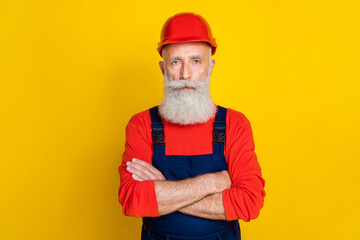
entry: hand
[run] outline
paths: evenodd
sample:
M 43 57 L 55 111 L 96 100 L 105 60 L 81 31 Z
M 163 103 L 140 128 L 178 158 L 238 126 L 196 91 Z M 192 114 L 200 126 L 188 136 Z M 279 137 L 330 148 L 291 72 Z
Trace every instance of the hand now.
M 127 166 L 126 170 L 132 174 L 133 179 L 138 180 L 136 181 L 153 180 L 167 180 L 164 176 L 160 171 L 150 164 L 142 160 L 135 158 L 131 159 L 133 160 L 127 162 L 126 164 Z

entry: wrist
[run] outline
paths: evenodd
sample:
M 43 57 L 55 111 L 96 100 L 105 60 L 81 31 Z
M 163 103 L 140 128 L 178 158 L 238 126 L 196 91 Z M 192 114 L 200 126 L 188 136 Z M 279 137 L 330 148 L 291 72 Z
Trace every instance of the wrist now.
M 231 181 L 228 173 L 227 170 L 223 170 L 218 172 L 212 173 L 213 175 L 211 178 L 212 183 L 214 186 L 214 193 L 218 193 L 222 192 L 226 189 L 230 187 L 231 183 Z
M 206 197 L 207 195 L 211 195 L 223 190 L 223 189 L 219 183 L 220 181 L 220 177 L 219 172 L 214 172 L 216 173 L 208 173 L 200 176 L 201 178 L 201 182 L 198 184 L 201 184 L 202 188 L 206 191 L 205 193 Z

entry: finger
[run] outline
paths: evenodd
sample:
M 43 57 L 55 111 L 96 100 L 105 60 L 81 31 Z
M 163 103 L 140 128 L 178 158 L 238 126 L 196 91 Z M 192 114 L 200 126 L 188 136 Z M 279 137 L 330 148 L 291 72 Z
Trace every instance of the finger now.
M 141 170 L 136 167 L 136 165 L 132 164 L 131 165 L 127 165 L 129 166 L 125 169 L 129 172 L 143 180 L 153 180 L 152 176 L 149 176 L 146 172 L 146 171 Z M 135 179 L 134 176 L 133 178 Z
M 130 170 L 129 171 L 133 173 L 135 170 L 136 172 L 136 174 L 140 177 L 147 180 L 164 180 L 164 178 L 162 174 L 155 174 L 149 170 L 150 169 L 146 167 L 135 162 L 128 162 L 127 164 L 130 168 Z M 153 166 L 151 165 L 150 165 L 151 167 Z
M 154 180 L 166 180 L 162 173 L 152 165 L 144 161 L 139 159 L 133 158 L 131 164 L 138 164 L 135 166 L 138 166 L 138 169 L 142 169 L 145 168 L 147 172 L 147 174 L 153 176 L 154 178 Z
M 134 163 L 141 165 L 145 167 L 155 175 L 156 175 L 159 180 L 164 180 L 166 179 L 162 173 L 156 168 L 152 165 L 145 161 L 135 158 L 133 158 L 132 161 Z
M 144 181 L 144 179 L 140 178 L 140 177 L 134 174 L 132 174 L 132 178 L 135 180 L 140 181 Z

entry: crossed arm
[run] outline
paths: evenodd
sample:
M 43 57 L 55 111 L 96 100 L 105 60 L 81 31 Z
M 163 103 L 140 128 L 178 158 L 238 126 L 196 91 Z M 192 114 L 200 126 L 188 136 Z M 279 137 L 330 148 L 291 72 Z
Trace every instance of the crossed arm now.
M 119 202 L 123 207 L 123 211 L 125 215 L 137 217 L 154 217 L 177 211 L 204 218 L 215 219 L 225 219 L 225 211 L 227 220 L 241 219 L 247 221 L 257 218 L 263 205 L 265 196 L 264 185 L 264 180 L 261 173 L 261 169 L 254 151 L 254 143 L 250 124 L 246 118 L 239 113 L 229 110 L 227 124 L 227 143 L 224 153 L 227 163 L 228 171 L 205 174 L 194 178 L 178 181 L 168 181 L 151 166 L 152 148 L 152 135 L 148 127 L 151 123 L 147 112 L 136 115 L 132 118 L 126 128 L 126 141 L 122 164 L 119 166 L 120 180 L 120 185 L 118 193 Z M 150 165 L 143 168 L 134 164 L 138 160 L 132 161 L 135 156 L 143 160 Z M 130 170 L 125 169 L 130 166 Z M 138 164 L 143 163 L 139 160 Z
M 222 191 L 230 187 L 231 181 L 228 173 L 226 170 L 213 173 L 209 173 L 192 178 L 176 181 L 170 181 L 166 180 L 162 173 L 150 164 L 139 159 L 133 158 L 132 161 L 128 161 L 126 170 L 132 174 L 133 179 L 139 181 L 154 180 L 156 197 L 158 206 L 159 215 L 165 215 L 175 211 L 179 211 L 185 214 L 191 215 L 204 218 L 226 220 L 222 197 Z

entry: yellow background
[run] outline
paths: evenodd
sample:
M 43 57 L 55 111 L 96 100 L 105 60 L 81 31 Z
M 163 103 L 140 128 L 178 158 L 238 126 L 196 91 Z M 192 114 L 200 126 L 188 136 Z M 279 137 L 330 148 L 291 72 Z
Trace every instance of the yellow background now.
M 98 239 L 139 239 L 141 220 L 123 216 L 116 196 L 119 184 L 118 167 L 124 147 L 124 128 L 131 115 L 160 103 L 162 95 L 162 76 L 158 66 L 159 57 L 156 49 L 162 25 L 168 17 L 178 12 L 192 11 L 203 15 L 210 24 L 219 46 L 215 57 L 216 63 L 212 79 L 211 93 L 216 103 L 243 112 L 252 123 L 257 153 L 266 183 L 265 205 L 258 219 L 248 223 L 241 222 L 243 239 L 360 239 L 360 203 L 359 182 L 360 166 L 359 27 L 359 1 L 292 0 L 250 1 L 91 1 L 38 1 L 3 1 L 0 5 L 0 114 L 0 135 L 1 139 L 0 164 L 0 239 Z

